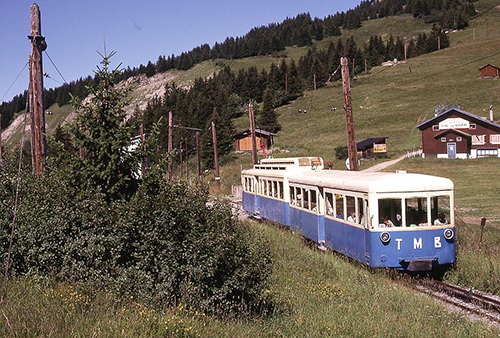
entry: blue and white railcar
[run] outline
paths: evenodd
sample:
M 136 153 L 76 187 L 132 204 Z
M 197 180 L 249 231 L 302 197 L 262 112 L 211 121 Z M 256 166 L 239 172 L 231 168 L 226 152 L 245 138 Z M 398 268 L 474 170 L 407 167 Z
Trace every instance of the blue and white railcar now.
M 246 211 L 258 214 L 262 217 L 288 226 L 320 244 L 374 267 L 387 267 L 410 271 L 427 270 L 455 263 L 455 247 L 453 183 L 449 179 L 426 175 L 401 173 L 375 173 L 323 170 L 323 161 L 319 158 L 291 158 L 293 159 L 262 160 L 260 164 L 242 172 L 243 194 L 243 206 Z
M 259 164 L 254 165 L 254 168 L 242 171 L 242 184 L 243 188 L 242 201 L 243 209 L 250 213 L 283 225 L 290 226 L 290 221 L 289 196 L 290 196 L 288 183 L 289 177 L 292 173 L 297 173 L 311 170 L 311 163 L 321 160 L 317 158 L 285 158 L 281 159 L 262 159 Z M 320 165 L 322 169 L 323 162 L 319 162 L 315 165 Z

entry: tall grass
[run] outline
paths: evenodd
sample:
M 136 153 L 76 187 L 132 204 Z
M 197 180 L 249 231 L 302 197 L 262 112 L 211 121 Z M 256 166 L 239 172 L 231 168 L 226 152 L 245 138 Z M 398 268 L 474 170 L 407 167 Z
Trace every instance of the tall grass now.
M 1 307 L 0 332 L 2 336 L 58 336 L 107 337 L 119 336 L 136 337 L 170 336 L 189 337 L 311 337 L 324 336 L 335 337 L 398 336 L 402 337 L 413 336 L 425 337 L 434 336 L 456 337 L 475 336 L 494 336 L 500 333 L 479 322 L 472 322 L 461 314 L 446 309 L 428 297 L 417 294 L 394 279 L 388 279 L 384 273 L 374 273 L 343 257 L 330 252 L 321 252 L 299 235 L 281 227 L 269 224 L 247 223 L 252 229 L 269 239 L 275 264 L 272 275 L 272 282 L 265 297 L 276 306 L 256 317 L 238 316 L 226 318 L 208 317 L 181 305 L 175 308 L 165 308 L 144 304 L 134 299 L 126 298 L 117 299 L 105 294 L 96 294 L 65 283 L 58 284 L 45 281 L 24 280 L 8 281 L 8 297 Z

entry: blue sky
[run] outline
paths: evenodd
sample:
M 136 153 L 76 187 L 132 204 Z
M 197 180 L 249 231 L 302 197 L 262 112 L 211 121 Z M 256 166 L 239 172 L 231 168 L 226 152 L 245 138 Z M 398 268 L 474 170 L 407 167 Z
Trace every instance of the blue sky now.
M 229 36 L 242 36 L 254 27 L 282 21 L 287 17 L 293 17 L 300 13 L 310 12 L 311 16 L 321 18 L 339 11 L 345 11 L 356 6 L 361 0 L 330 1 L 324 0 L 301 1 L 295 0 L 255 0 L 251 1 L 223 0 L 216 1 L 186 0 L 171 1 L 151 0 L 136 1 L 126 0 L 36 0 L 41 10 L 42 34 L 46 39 L 48 47 L 46 51 L 64 77 L 69 82 L 91 74 L 101 59 L 96 51 L 103 51 L 103 36 L 106 41 L 107 50 L 117 52 L 112 61 L 115 66 L 121 61 L 124 67 L 136 67 L 149 61 L 156 62 L 159 55 L 177 55 L 205 43 L 211 46 L 216 42 L 222 42 Z M 27 37 L 30 30 L 30 7 L 33 1 L 21 0 L 0 0 L 0 99 L 5 95 L 2 101 L 8 101 L 28 87 L 28 70 L 21 71 L 27 62 L 30 51 L 30 42 Z M 44 53 L 43 58 L 44 71 L 57 81 L 64 82 Z M 57 87 L 61 84 L 49 78 L 44 78 L 45 88 Z M 22 73 L 12 87 L 8 89 L 20 73 Z

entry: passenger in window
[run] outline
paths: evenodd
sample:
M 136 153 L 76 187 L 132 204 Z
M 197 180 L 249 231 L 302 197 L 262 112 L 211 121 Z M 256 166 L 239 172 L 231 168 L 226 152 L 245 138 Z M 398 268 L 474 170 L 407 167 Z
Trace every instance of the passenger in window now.
M 355 222 L 356 221 L 356 217 L 355 212 L 351 212 L 347 219 L 347 221 L 351 222 Z
M 383 216 L 382 221 L 380 224 L 380 227 L 394 227 L 394 226 L 393 222 L 389 219 L 388 220 L 388 216 Z
M 399 226 L 401 226 L 402 221 L 402 217 L 400 213 L 398 211 L 396 214 L 396 224 L 394 225 Z
M 341 213 L 340 212 L 337 216 L 337 218 L 342 219 L 344 219 L 344 215 Z
M 443 212 L 439 212 L 438 214 L 438 218 L 435 220 L 433 224 L 436 225 L 444 225 L 448 224 L 448 221 L 447 221 Z

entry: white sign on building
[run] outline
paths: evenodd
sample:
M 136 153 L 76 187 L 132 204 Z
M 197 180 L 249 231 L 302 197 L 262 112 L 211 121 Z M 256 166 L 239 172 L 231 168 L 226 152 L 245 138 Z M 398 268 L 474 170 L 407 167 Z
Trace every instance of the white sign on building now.
M 470 124 L 469 121 L 462 118 L 449 118 L 444 120 L 439 123 L 439 128 L 440 130 L 449 129 L 469 129 Z

